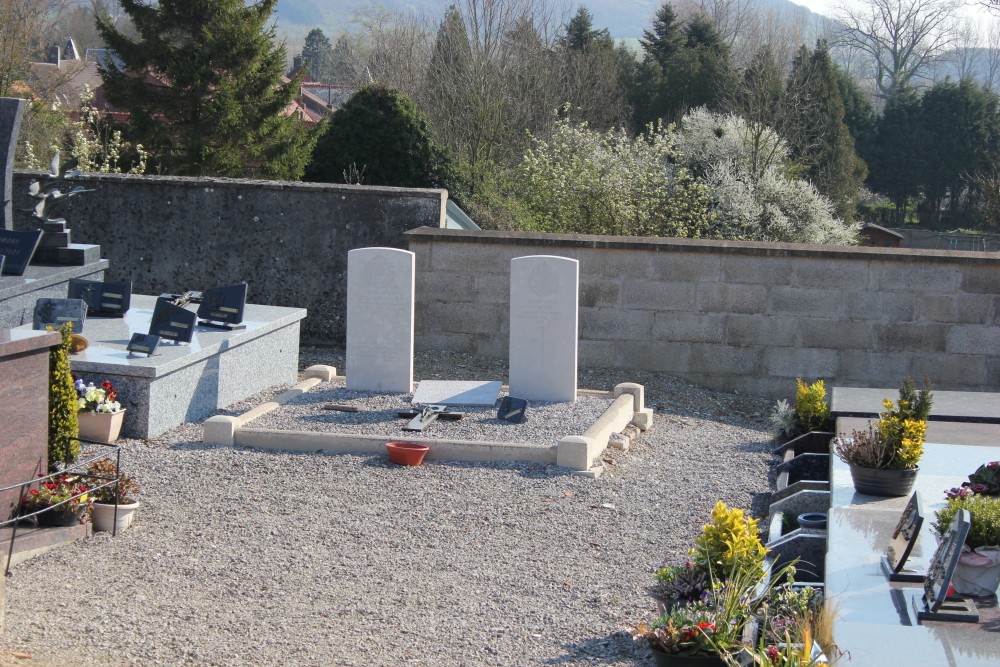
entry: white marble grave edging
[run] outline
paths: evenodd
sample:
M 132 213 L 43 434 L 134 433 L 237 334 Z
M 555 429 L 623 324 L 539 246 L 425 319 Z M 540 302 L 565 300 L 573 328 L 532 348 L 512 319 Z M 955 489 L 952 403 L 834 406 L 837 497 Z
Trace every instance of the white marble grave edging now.
M 415 253 L 393 248 L 361 248 L 348 251 L 346 341 L 347 385 L 348 389 L 394 392 L 410 392 L 413 388 L 414 317 L 415 309 Z
M 613 394 L 616 398 L 608 409 L 580 436 L 567 436 L 550 445 L 405 437 L 405 441 L 429 445 L 428 459 L 461 461 L 502 462 L 516 461 L 560 465 L 585 476 L 598 477 L 604 471 L 602 466 L 592 466 L 594 459 L 602 454 L 608 445 L 610 438 L 631 423 L 645 431 L 651 424 L 652 410 L 642 406 L 643 386 L 632 383 L 623 383 L 615 387 Z M 336 374 L 336 369 L 329 366 L 312 366 L 305 370 L 305 379 L 272 400 L 238 416 L 214 416 L 205 421 L 203 439 L 205 444 L 252 447 L 262 449 L 305 452 L 385 454 L 385 442 L 401 439 L 378 434 L 372 436 L 304 431 L 247 428 L 247 424 L 323 382 L 329 382 Z M 605 396 L 612 392 L 580 390 L 580 393 Z
M 543 254 L 513 258 L 510 263 L 509 349 L 509 381 L 512 395 L 529 400 L 571 402 L 576 400 L 579 333 L 578 315 L 579 293 L 579 260 Z

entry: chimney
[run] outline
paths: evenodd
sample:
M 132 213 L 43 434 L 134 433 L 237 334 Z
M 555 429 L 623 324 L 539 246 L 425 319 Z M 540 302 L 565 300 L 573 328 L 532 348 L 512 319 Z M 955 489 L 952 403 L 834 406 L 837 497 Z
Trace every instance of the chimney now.
M 52 64 L 59 66 L 61 59 L 61 51 L 59 45 L 53 45 L 48 47 L 47 54 L 47 63 Z
M 292 75 L 298 73 L 302 69 L 303 65 L 303 58 L 301 55 L 293 56 L 293 60 Z

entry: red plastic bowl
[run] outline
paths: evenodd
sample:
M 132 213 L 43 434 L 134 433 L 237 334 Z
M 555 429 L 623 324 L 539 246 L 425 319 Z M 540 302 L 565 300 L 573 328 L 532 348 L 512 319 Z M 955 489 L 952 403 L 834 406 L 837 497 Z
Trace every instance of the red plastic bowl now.
M 401 465 L 412 466 L 420 466 L 429 448 L 427 445 L 403 442 L 388 442 L 386 446 L 389 458 L 391 462 Z

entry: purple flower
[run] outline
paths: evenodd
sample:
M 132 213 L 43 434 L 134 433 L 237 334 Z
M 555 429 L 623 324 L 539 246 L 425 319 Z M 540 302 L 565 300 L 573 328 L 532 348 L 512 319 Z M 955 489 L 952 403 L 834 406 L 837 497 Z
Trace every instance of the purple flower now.
M 974 495 L 973 489 L 963 486 L 962 487 L 952 488 L 945 491 L 946 497 L 950 499 L 957 498 L 965 498 Z

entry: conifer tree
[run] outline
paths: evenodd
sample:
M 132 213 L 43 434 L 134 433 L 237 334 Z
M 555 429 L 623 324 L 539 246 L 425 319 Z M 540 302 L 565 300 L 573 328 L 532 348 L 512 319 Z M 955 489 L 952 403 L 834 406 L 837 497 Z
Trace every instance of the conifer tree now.
M 114 52 L 121 66 L 108 59 L 99 64 L 109 102 L 129 113 L 130 137 L 152 153 L 151 167 L 171 174 L 236 176 L 291 179 L 300 178 L 315 143 L 315 132 L 310 132 L 300 119 L 287 114 L 287 108 L 298 91 L 299 78 L 281 86 L 286 54 L 284 45 L 275 42 L 275 24 L 268 25 L 277 0 L 260 0 L 249 5 L 239 0 L 121 0 L 121 7 L 134 25 L 135 38 L 118 30 L 107 16 L 98 16 L 98 28 L 107 46 Z
M 888 196 L 896 206 L 896 224 L 901 227 L 909 199 L 920 194 L 921 172 L 914 166 L 922 164 L 926 157 L 925 147 L 927 142 L 919 99 L 911 87 L 900 87 L 888 101 L 882 115 L 877 121 L 871 149 L 868 153 L 870 173 L 868 181 L 872 188 Z
M 854 139 L 844 121 L 845 110 L 834 68 L 825 42 L 820 40 L 812 53 L 803 45 L 794 60 L 786 91 L 789 118 L 784 122 L 785 134 L 794 160 L 804 168 L 803 176 L 813 182 L 818 191 L 832 201 L 837 215 L 849 223 L 854 217 L 859 189 L 867 174 L 867 168 L 855 150 Z
M 77 459 L 79 452 L 78 396 L 74 386 L 69 355 L 72 331 L 72 322 L 67 322 L 59 328 L 62 340 L 60 345 L 51 349 L 49 353 L 49 388 L 48 461 L 51 472 L 59 469 L 58 464 L 71 464 Z
M 333 74 L 333 46 L 321 29 L 315 27 L 306 35 L 301 55 L 312 79 L 319 82 L 331 83 Z

